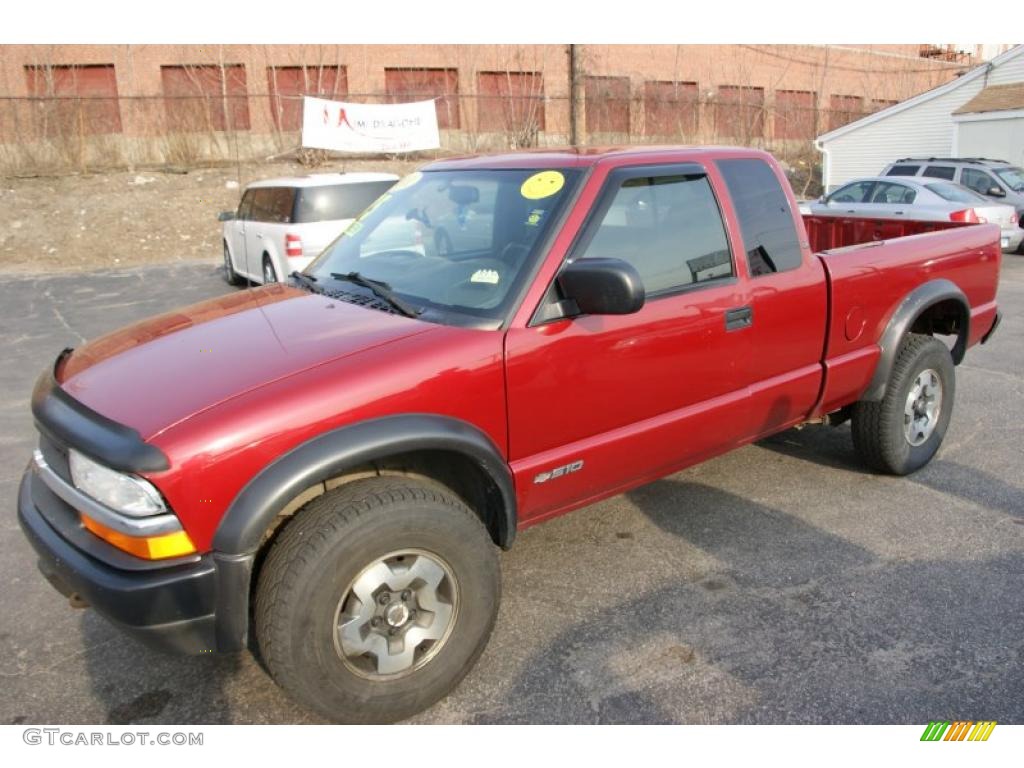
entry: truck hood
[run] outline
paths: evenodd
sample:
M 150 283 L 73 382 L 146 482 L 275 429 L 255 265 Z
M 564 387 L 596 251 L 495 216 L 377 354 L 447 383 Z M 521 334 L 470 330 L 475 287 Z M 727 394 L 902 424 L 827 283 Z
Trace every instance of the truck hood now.
M 146 440 L 177 423 L 226 400 L 301 371 L 433 329 L 428 323 L 358 306 L 284 285 L 273 285 L 212 299 L 129 326 L 90 342 L 67 356 L 56 373 L 59 384 L 73 397 L 100 414 L 133 428 Z

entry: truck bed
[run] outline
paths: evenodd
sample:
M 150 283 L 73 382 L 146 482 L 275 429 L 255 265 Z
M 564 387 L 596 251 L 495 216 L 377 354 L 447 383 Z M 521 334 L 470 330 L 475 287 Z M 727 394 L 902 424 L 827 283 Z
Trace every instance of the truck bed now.
M 869 384 L 882 350 L 878 342 L 901 301 L 918 286 L 933 280 L 948 280 L 957 286 L 969 300 L 970 312 L 967 346 L 975 344 L 991 327 L 996 315 L 996 289 L 1001 260 L 1000 231 L 996 224 L 968 224 L 949 222 L 902 221 L 805 216 L 810 243 L 825 268 L 829 289 L 829 320 L 825 343 L 825 382 L 816 414 L 825 414 L 857 399 Z

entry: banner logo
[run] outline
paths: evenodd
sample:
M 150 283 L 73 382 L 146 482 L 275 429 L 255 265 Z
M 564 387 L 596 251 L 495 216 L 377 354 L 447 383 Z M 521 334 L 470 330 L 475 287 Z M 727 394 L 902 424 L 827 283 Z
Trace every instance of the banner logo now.
M 358 104 L 334 101 L 312 97 L 303 97 L 302 147 L 348 152 L 391 153 L 440 148 L 440 141 L 434 100 L 399 104 Z

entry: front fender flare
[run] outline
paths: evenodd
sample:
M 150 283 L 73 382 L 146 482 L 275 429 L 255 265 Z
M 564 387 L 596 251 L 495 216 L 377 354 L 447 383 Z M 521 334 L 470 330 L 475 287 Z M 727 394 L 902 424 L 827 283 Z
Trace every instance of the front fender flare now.
M 459 453 L 470 459 L 494 483 L 501 498 L 502 511 L 496 522 L 498 543 L 506 549 L 511 545 L 516 529 L 516 500 L 511 470 L 492 441 L 476 427 L 460 419 L 430 414 L 408 414 L 377 418 L 336 429 L 313 438 L 276 459 L 251 479 L 231 503 L 214 536 L 213 547 L 217 552 L 232 555 L 254 554 L 277 515 L 295 498 L 305 490 L 351 469 L 375 460 L 419 450 L 442 450 Z

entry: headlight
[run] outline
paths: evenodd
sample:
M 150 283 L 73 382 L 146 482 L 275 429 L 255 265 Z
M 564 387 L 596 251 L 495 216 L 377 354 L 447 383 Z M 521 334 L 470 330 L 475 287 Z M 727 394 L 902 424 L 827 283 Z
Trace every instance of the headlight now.
M 114 510 L 133 517 L 142 517 L 164 512 L 166 508 L 158 491 L 149 483 L 139 478 L 120 473 L 99 464 L 73 449 L 69 449 L 69 463 L 72 480 L 77 488 L 91 497 Z

